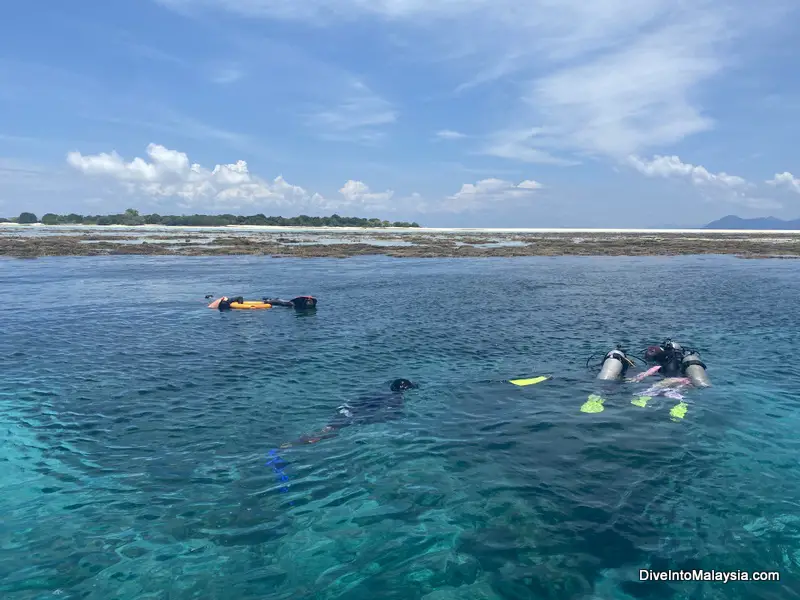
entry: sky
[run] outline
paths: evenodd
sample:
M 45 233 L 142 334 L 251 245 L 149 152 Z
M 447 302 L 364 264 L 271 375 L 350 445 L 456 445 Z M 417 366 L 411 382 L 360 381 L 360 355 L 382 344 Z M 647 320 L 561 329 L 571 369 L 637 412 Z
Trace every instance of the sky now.
M 109 215 L 133 207 L 143 213 L 188 214 L 343 215 L 417 222 L 436 227 L 694 227 L 726 215 L 800 218 L 800 83 L 796 57 L 800 52 L 800 5 L 794 0 L 471 0 L 92 0 L 72 3 L 31 0 L 5 7 L 0 22 L 0 215 L 8 217 L 23 211 Z

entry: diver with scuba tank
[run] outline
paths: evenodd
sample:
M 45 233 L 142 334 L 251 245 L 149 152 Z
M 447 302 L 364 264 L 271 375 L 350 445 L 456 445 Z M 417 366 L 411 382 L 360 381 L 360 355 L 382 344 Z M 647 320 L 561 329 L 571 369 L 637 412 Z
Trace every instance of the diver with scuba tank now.
M 707 367 L 696 350 L 685 349 L 678 343 L 668 338 L 663 344 L 656 346 L 651 346 L 645 351 L 644 358 L 647 363 L 655 363 L 652 367 L 639 376 L 636 380 L 640 380 L 652 374 L 659 374 L 667 378 L 686 378 L 695 387 L 710 387 L 711 383 L 706 372 Z
M 624 378 L 628 368 L 634 366 L 634 362 L 628 357 L 627 351 L 623 349 L 621 345 L 618 344 L 615 349 L 611 350 L 605 355 L 601 364 L 601 368 L 596 379 L 607 381 L 616 381 Z
M 669 412 L 674 419 L 682 419 L 689 407 L 684 401 L 685 397 L 682 392 L 686 387 L 709 387 L 711 384 L 706 372 L 706 366 L 702 361 L 697 351 L 683 348 L 679 343 L 667 339 L 662 345 L 648 347 L 644 354 L 644 363 L 653 366 L 631 378 L 626 377 L 628 369 L 636 364 L 621 345 L 605 354 L 601 363 L 597 379 L 604 381 L 614 381 L 639 382 L 652 375 L 661 375 L 662 379 L 638 394 L 632 401 L 634 405 L 645 407 L 650 399 L 655 396 L 663 396 L 680 402 Z M 581 412 L 602 412 L 605 398 L 598 394 L 591 394 L 581 408 Z
M 694 387 L 709 387 L 711 384 L 706 372 L 707 367 L 696 350 L 686 349 L 676 342 L 668 338 L 663 344 L 648 347 L 644 354 L 644 362 L 653 366 L 627 381 L 639 381 L 651 375 L 657 374 L 667 378 L 686 378 Z M 628 368 L 634 365 L 626 350 L 619 345 L 615 349 L 611 350 L 604 356 L 597 379 L 608 381 L 623 380 L 627 373 Z

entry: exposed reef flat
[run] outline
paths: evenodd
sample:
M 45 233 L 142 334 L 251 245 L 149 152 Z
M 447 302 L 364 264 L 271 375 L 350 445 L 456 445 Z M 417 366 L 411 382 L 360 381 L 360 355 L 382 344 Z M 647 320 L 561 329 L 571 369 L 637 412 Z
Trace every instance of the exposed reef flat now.
M 716 254 L 727 254 L 745 258 L 800 258 L 800 232 L 760 232 L 601 230 L 537 230 L 533 231 L 495 230 L 354 230 L 266 228 L 164 228 L 134 227 L 124 228 L 48 226 L 31 227 L 15 226 L 0 228 L 0 256 L 23 258 L 55 256 L 140 255 L 216 256 L 225 255 L 259 255 L 308 258 L 325 257 L 343 258 L 368 255 L 382 255 L 407 258 L 502 257 L 538 256 L 654 256 Z

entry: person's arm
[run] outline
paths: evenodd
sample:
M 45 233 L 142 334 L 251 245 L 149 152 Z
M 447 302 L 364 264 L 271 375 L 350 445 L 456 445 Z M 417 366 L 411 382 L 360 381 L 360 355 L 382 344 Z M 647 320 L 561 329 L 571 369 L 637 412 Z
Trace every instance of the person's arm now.
M 656 373 L 661 369 L 660 365 L 656 365 L 643 372 L 639 374 L 628 380 L 632 382 L 637 382 L 641 381 L 647 377 Z

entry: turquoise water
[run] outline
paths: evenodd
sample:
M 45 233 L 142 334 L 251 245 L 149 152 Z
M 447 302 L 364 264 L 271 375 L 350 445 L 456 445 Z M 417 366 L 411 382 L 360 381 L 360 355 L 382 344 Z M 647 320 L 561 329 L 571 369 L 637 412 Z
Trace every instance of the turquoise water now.
M 717 258 L 556 258 L 423 260 L 376 258 L 297 260 L 254 257 L 186 258 L 103 257 L 0 261 L 5 308 L 0 319 L 0 483 L 0 597 L 5 600 L 210 599 L 451 599 L 800 598 L 800 488 L 796 298 L 800 297 L 800 262 Z M 584 366 L 587 356 L 621 342 L 636 350 L 669 336 L 701 349 L 715 387 L 689 392 L 687 417 L 673 422 L 668 399 L 637 408 L 629 400 L 646 384 L 598 385 Z M 422 387 L 407 394 L 403 419 L 346 429 L 320 444 L 284 450 L 286 483 L 267 464 L 267 453 L 282 442 L 325 425 L 342 402 L 380 390 L 394 377 L 410 377 Z M 301 316 L 288 309 L 222 312 L 205 309 L 205 293 L 248 296 L 315 294 L 321 301 L 315 314 Z M 780 582 L 639 582 L 639 569 L 778 570 Z M 605 411 L 591 415 L 578 410 L 591 392 L 606 395 Z M 553 373 L 553 380 L 526 388 L 511 386 L 505 379 Z

